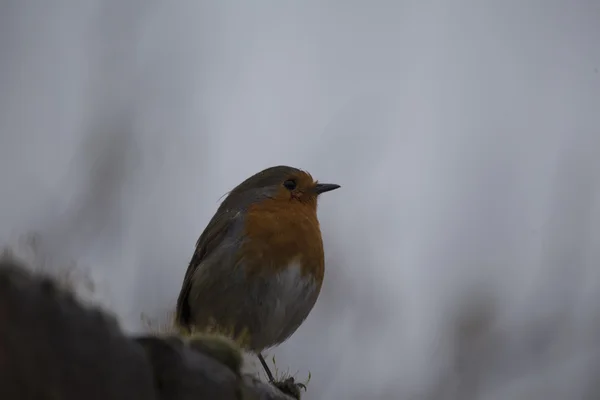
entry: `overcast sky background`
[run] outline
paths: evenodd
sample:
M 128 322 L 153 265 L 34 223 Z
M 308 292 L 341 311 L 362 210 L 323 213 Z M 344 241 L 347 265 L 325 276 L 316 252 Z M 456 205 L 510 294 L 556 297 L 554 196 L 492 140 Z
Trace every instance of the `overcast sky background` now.
M 140 312 L 159 319 L 173 306 L 196 240 L 217 207 L 221 196 L 248 176 L 270 165 L 285 164 L 307 169 L 319 180 L 341 184 L 343 188 L 321 198 L 319 212 L 325 241 L 327 270 L 321 298 L 310 317 L 291 339 L 274 351 L 279 367 L 312 377 L 305 399 L 557 400 L 597 398 L 600 362 L 600 2 L 595 0 L 553 1 L 260 1 L 54 0 L 6 0 L 0 3 L 0 242 L 13 244 L 22 233 L 39 232 L 45 253 L 54 260 L 73 260 L 92 271 L 98 301 L 117 312 L 127 330 L 140 331 Z

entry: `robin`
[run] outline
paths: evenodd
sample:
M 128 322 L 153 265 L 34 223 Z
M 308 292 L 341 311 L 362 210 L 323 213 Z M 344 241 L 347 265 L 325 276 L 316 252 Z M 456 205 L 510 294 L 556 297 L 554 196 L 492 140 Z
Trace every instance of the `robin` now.
M 276 166 L 264 170 L 250 177 L 233 189 L 222 203 L 197 241 L 195 250 L 186 272 L 176 306 L 176 323 L 186 331 L 213 329 L 230 332 L 235 337 L 245 335 L 244 348 L 257 354 L 270 382 L 275 380 L 260 352 L 283 342 L 292 335 L 308 316 L 319 296 L 324 276 L 324 251 L 319 222 L 317 218 L 317 199 L 319 195 L 340 188 L 338 184 L 326 184 L 315 181 L 309 173 L 289 166 Z

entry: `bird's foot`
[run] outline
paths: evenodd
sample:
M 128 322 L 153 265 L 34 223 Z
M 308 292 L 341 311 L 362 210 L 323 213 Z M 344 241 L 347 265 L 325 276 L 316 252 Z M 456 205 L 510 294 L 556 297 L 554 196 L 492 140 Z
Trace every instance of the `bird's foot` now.
M 302 383 L 296 383 L 293 377 L 288 377 L 288 378 L 278 381 L 273 380 L 271 383 L 283 393 L 292 397 L 298 400 L 300 400 L 301 389 L 306 390 L 306 385 Z

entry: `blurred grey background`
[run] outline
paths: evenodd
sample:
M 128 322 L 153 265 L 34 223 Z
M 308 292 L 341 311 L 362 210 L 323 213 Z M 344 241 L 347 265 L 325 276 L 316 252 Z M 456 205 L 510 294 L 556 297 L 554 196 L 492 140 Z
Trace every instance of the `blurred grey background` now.
M 318 179 L 342 184 L 343 189 L 321 199 L 319 212 L 326 246 L 327 271 L 322 296 L 310 317 L 289 341 L 272 351 L 280 368 L 298 371 L 297 380 L 313 374 L 305 399 L 551 399 L 598 399 L 600 370 L 600 2 L 596 0 L 548 1 L 309 1 L 3 0 L 0 4 L 0 242 L 14 246 L 22 235 L 36 233 L 49 266 L 71 261 L 93 274 L 96 300 L 115 311 L 128 331 L 141 331 L 140 312 L 161 319 L 174 304 L 194 243 L 225 193 L 257 170 L 280 163 L 307 169 Z

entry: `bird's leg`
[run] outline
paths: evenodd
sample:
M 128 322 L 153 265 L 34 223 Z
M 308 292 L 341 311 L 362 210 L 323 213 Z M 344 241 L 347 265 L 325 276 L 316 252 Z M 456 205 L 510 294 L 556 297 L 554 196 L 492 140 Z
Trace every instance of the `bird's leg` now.
M 274 382 L 274 378 L 264 358 L 261 353 L 257 353 L 258 357 L 266 373 L 270 383 L 272 383 Z

